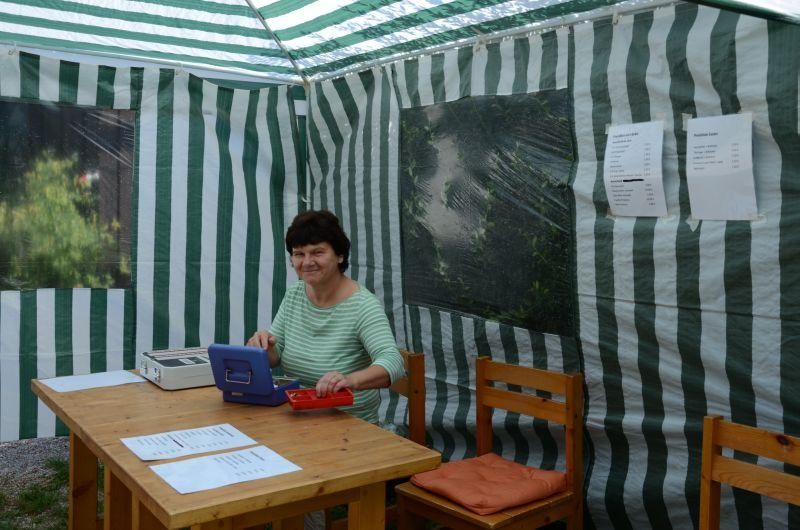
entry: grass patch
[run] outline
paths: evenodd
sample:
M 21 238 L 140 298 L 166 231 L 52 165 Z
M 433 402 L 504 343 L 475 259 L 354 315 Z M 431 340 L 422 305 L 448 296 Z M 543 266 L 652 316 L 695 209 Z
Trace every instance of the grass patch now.
M 12 487 L 11 477 L 0 477 L 0 530 L 63 530 L 67 528 L 67 494 L 69 478 L 69 465 L 67 461 L 53 458 L 47 461 L 44 466 L 37 471 L 30 474 L 28 483 L 22 487 Z

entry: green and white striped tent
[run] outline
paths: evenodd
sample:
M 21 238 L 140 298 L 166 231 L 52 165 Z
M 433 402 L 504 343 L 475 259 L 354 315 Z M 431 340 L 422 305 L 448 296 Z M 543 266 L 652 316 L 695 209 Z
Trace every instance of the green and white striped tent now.
M 475 357 L 482 353 L 510 362 L 586 374 L 586 528 L 691 528 L 697 526 L 701 421 L 708 412 L 795 435 L 800 434 L 800 239 L 800 92 L 800 6 L 794 1 L 709 0 L 704 2 L 581 0 L 254 0 L 32 0 L 0 2 L 0 99 L 132 110 L 136 111 L 133 274 L 132 289 L 46 289 L 0 292 L 0 441 L 66 433 L 29 391 L 29 379 L 133 367 L 137 351 L 242 340 L 256 327 L 267 327 L 293 274 L 284 257 L 282 237 L 290 218 L 306 207 L 334 209 L 353 240 L 351 275 L 382 298 L 400 346 L 426 352 L 428 430 L 433 446 L 451 460 L 474 454 L 474 410 L 471 395 Z M 547 90 L 569 91 L 575 154 L 571 177 L 574 296 L 577 312 L 574 332 L 560 337 L 403 301 L 398 117 L 403 110 L 468 97 L 532 93 Z M 686 175 L 686 117 L 751 112 L 759 219 L 753 221 L 695 221 L 690 214 Z M 652 121 L 665 122 L 663 172 L 669 216 L 658 219 L 610 217 L 602 175 L 607 125 Z M 497 415 L 495 427 L 503 455 L 547 468 L 561 463 L 560 431 L 510 415 Z M 724 528 L 800 528 L 799 509 L 737 491 L 723 495 Z M 387 394 L 381 407 L 385 421 L 404 422 L 405 403 Z M 299 128 L 293 85 L 304 84 L 307 114 Z M 224 78 L 261 83 L 260 87 L 219 82 Z

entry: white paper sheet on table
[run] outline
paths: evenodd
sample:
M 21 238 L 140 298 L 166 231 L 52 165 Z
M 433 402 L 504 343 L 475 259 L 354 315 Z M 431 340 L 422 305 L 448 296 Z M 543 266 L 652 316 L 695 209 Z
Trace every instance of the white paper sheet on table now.
M 699 118 L 688 120 L 687 129 L 687 180 L 692 217 L 696 219 L 727 220 L 751 220 L 757 218 L 757 211 L 752 158 L 752 113 L 742 113 L 731 115 Z
M 604 163 L 604 180 L 608 201 L 613 214 L 619 216 L 663 217 L 667 215 L 667 211 L 662 176 L 662 157 L 664 126 L 661 121 L 615 125 L 609 128 Z
M 142 460 L 155 460 L 171 458 L 252 445 L 258 443 L 228 423 L 209 426 L 120 439 L 123 443 Z
M 80 375 L 64 376 L 39 380 L 45 385 L 58 392 L 65 392 L 104 387 L 117 386 L 125 384 L 146 382 L 147 380 L 140 376 L 124 370 L 111 371 Z
M 149 466 L 153 471 L 178 492 L 182 494 L 197 492 L 243 482 L 260 479 L 300 470 L 303 469 L 264 446 L 257 446 L 243 450 L 206 456 L 175 462 Z

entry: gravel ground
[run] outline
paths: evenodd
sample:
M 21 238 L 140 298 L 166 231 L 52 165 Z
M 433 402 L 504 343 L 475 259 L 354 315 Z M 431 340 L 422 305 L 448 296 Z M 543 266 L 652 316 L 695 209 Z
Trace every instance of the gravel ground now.
M 44 465 L 50 458 L 56 458 L 67 461 L 69 457 L 69 437 L 56 437 L 54 438 L 42 438 L 0 443 L 0 476 L 3 484 L 13 488 L 15 492 L 29 484 L 38 482 L 44 477 L 50 475 L 50 470 Z

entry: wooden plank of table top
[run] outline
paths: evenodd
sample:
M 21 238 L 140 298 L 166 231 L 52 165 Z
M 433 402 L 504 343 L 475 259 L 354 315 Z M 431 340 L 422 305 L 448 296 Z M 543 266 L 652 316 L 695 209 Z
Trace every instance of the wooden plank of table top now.
M 219 391 L 214 387 L 177 391 L 163 391 L 148 382 L 58 394 L 35 380 L 32 385 L 35 393 L 62 418 L 70 428 L 82 434 L 88 446 L 130 490 L 147 511 L 168 527 L 183 527 L 303 500 L 307 498 L 361 487 L 435 468 L 440 460 L 439 454 L 339 411 L 325 410 L 294 412 L 286 405 L 275 407 L 246 406 L 224 402 Z M 303 471 L 187 495 L 179 495 L 148 468 L 151 463 L 142 462 L 120 442 L 120 438 L 216 424 L 229 422 L 247 435 L 303 468 Z

